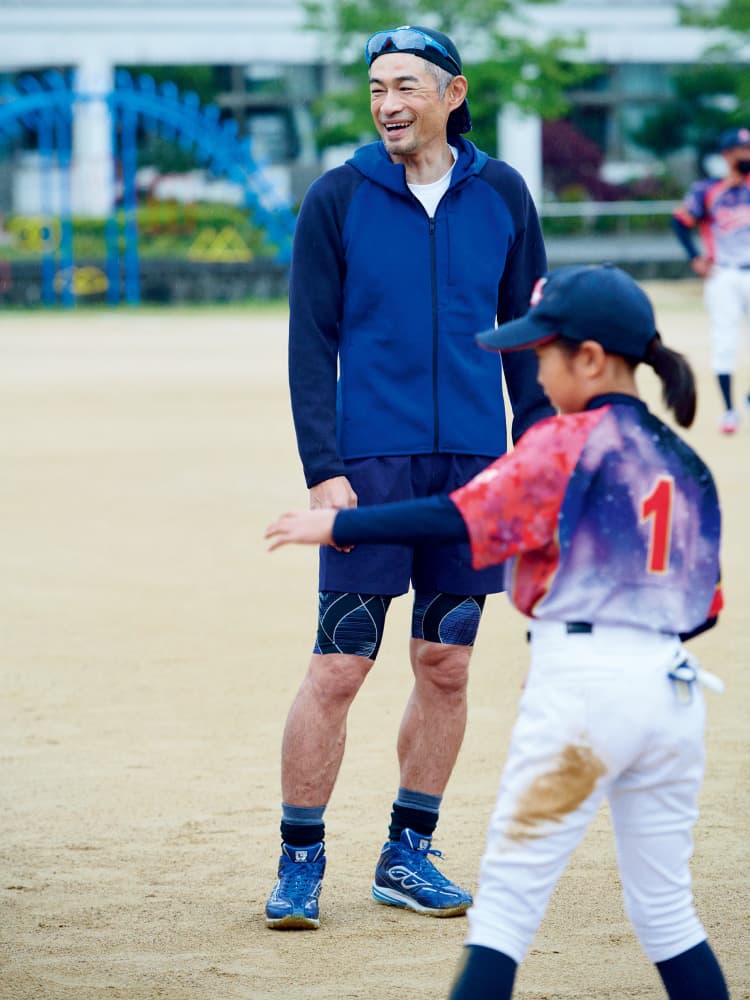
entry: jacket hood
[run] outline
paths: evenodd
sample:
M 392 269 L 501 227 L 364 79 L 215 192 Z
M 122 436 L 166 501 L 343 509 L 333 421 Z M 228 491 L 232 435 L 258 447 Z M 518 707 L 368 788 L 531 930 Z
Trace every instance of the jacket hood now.
M 403 193 L 406 187 L 404 164 L 393 163 L 381 140 L 360 147 L 347 162 L 368 179 L 397 193 Z M 488 155 L 476 147 L 471 141 L 459 136 L 451 136 L 451 143 L 458 151 L 458 157 L 454 169 L 451 186 L 480 171 L 488 160 Z

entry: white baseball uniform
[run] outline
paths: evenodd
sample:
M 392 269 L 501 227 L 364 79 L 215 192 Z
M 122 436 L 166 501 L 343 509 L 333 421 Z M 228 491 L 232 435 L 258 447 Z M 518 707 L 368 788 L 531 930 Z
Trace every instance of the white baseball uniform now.
M 743 320 L 750 320 L 750 178 L 739 185 L 730 185 L 727 180 L 704 179 L 693 184 L 675 214 L 676 219 L 689 228 L 698 228 L 706 255 L 715 264 L 704 286 L 704 299 L 711 323 L 712 343 L 712 368 L 716 374 L 731 374 L 736 370 L 740 341 L 740 332 Z

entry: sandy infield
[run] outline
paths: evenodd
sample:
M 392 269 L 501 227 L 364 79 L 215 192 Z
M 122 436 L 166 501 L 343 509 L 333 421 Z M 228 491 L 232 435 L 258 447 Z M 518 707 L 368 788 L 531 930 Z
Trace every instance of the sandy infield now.
M 308 660 L 315 625 L 316 553 L 306 548 L 266 554 L 261 530 L 278 512 L 306 504 L 286 394 L 286 313 L 282 308 L 259 311 L 6 314 L 0 319 L 0 514 L 3 566 L 0 588 L 0 996 L 2 1000 L 307 999 L 425 1000 L 445 997 L 465 932 L 465 919 L 433 920 L 375 904 L 368 890 L 398 782 L 394 740 L 411 681 L 405 655 L 410 599 L 394 601 L 380 658 L 351 712 L 346 759 L 326 817 L 328 866 L 319 932 L 274 934 L 264 925 L 263 906 L 274 880 L 278 849 L 280 737 L 287 709 Z M 651 284 L 665 340 L 689 354 L 701 374 L 699 421 L 686 436 L 715 470 L 725 514 L 723 564 L 728 607 L 719 628 L 693 642 L 692 648 L 728 685 L 724 697 L 708 693 L 708 765 L 693 868 L 697 904 L 736 998 L 750 998 L 748 735 L 748 524 L 750 416 L 734 439 L 717 433 L 718 395 L 707 369 L 706 320 L 697 284 Z M 608 815 L 601 812 L 564 877 L 516 983 L 519 999 L 661 997 L 658 976 L 641 953 L 623 911 Z M 447 874 L 472 888 L 526 662 L 523 619 L 499 595 L 489 600 L 472 666 L 469 727 L 435 839 Z M 644 373 L 641 389 L 659 414 L 657 383 Z M 749 386 L 746 343 L 738 392 Z

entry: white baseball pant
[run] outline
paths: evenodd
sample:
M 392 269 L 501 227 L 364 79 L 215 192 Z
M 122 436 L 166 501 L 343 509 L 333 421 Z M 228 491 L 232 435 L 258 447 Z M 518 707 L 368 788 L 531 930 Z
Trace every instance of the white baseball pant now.
M 704 300 L 709 316 L 711 328 L 711 360 L 712 370 L 717 374 L 733 374 L 736 370 L 740 344 L 740 332 L 744 322 L 750 321 L 750 269 L 715 266 L 704 284 Z
M 539 621 L 531 625 L 531 664 L 489 828 L 475 901 L 468 913 L 469 929 L 466 943 L 500 950 L 520 963 L 532 941 L 556 883 L 605 797 L 609 800 L 626 909 L 642 947 L 653 963 L 671 958 L 703 941 L 707 937 L 693 907 L 689 862 L 693 851 L 692 828 L 698 816 L 697 801 L 704 768 L 704 702 L 698 682 L 681 689 L 691 697 L 688 705 L 678 701 L 675 683 L 666 677 L 670 668 L 681 659 L 682 649 L 678 638 L 642 629 L 595 625 L 591 634 L 568 634 L 564 623 Z

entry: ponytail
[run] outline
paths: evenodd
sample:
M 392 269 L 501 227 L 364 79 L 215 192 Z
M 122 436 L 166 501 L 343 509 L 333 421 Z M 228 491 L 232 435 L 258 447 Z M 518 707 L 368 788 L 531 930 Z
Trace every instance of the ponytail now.
M 665 404 L 673 413 L 679 426 L 687 428 L 691 426 L 695 416 L 697 399 L 694 374 L 690 365 L 683 355 L 665 346 L 658 331 L 647 346 L 644 362 L 652 367 L 662 383 L 662 397 Z

